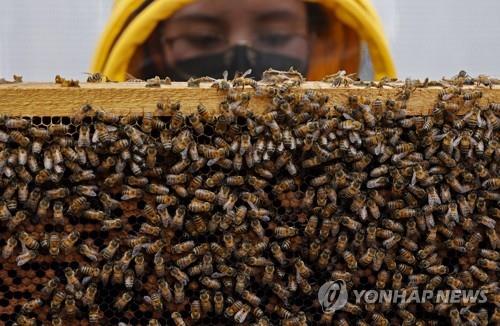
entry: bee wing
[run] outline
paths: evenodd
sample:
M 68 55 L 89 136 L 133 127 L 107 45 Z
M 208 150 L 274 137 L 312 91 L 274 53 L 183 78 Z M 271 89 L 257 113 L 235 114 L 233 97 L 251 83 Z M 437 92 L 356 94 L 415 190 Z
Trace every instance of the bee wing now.
M 99 140 L 99 131 L 96 129 L 93 134 L 92 137 L 92 143 L 97 143 Z
M 226 273 L 216 272 L 215 272 L 211 274 L 211 278 L 217 279 L 220 278 L 228 276 Z
M 245 71 L 241 77 L 244 78 L 248 75 L 250 75 L 252 73 L 252 69 L 247 69 L 249 70 Z
M 346 113 L 343 113 L 343 117 L 348 120 L 354 120 L 352 116 Z
M 446 133 L 439 135 L 434 136 L 434 138 L 436 141 L 440 141 L 446 137 L 449 133 L 448 131 L 447 133 Z
M 477 113 L 477 125 L 480 129 L 481 128 L 487 124 L 481 116 L 481 112 L 479 110 Z
M 88 277 L 84 277 L 82 280 L 82 284 L 83 286 L 87 285 L 92 279 L 92 276 L 86 276 Z
M 416 179 L 416 172 L 414 171 L 412 176 L 411 183 L 412 186 L 415 185 L 417 180 Z
M 132 257 L 136 257 L 141 251 L 142 249 L 147 247 L 147 244 L 139 244 L 141 245 L 136 245 L 133 249 L 132 253 Z
M 456 137 L 458 138 L 454 140 L 452 144 L 453 144 L 453 147 L 455 147 L 459 144 L 462 139 L 462 136 L 458 136 L 460 137 Z
M 74 293 L 75 291 L 75 289 L 74 285 L 70 284 L 67 284 L 65 287 L 65 289 L 69 292 Z
M 144 296 L 143 298 L 146 303 L 151 304 L 152 304 L 152 300 L 150 296 Z
M 228 79 L 228 70 L 225 70 L 222 75 L 224 80 L 227 81 Z
M 249 310 L 244 309 L 240 309 L 234 316 L 234 320 L 239 323 L 243 323 L 245 320 L 249 312 Z
M 26 247 L 26 246 L 22 241 L 18 241 L 22 244 L 21 245 L 22 250 L 21 248 L 21 254 L 24 254 L 30 250 Z

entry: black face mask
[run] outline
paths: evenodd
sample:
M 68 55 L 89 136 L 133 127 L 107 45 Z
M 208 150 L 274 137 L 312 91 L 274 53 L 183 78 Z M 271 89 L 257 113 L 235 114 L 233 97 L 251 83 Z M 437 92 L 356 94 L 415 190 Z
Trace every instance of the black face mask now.
M 291 67 L 305 75 L 307 71 L 307 63 L 299 59 L 283 55 L 258 51 L 246 46 L 239 45 L 221 53 L 214 54 L 178 61 L 174 67 L 167 67 L 165 75 L 176 81 L 185 81 L 192 77 L 196 77 L 209 76 L 215 78 L 220 78 L 223 71 L 228 71 L 230 78 L 238 72 L 243 73 L 248 69 L 252 69 L 251 76 L 260 79 L 264 71 L 270 68 L 281 70 L 287 70 Z

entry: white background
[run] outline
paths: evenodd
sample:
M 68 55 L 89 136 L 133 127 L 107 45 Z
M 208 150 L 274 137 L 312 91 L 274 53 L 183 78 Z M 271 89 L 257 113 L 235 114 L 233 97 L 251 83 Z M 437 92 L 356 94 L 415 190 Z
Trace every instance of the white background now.
M 500 76 L 500 0 L 415 0 L 411 1 L 391 0 L 372 0 L 382 19 L 400 77 L 424 78 L 428 76 L 434 79 L 452 75 L 463 69 L 474 75 L 481 73 Z M 73 78 L 84 78 L 83 72 L 87 71 L 98 37 L 106 22 L 111 10 L 112 0 L 0 0 L 0 77 L 10 78 L 13 73 L 24 75 L 25 80 L 38 81 L 52 80 L 56 73 Z

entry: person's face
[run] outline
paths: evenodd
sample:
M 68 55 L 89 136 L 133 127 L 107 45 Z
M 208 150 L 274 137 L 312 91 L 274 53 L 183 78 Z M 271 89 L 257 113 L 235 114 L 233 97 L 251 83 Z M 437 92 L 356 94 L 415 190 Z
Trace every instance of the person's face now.
M 306 5 L 301 0 L 281 0 L 277 1 L 267 0 L 199 0 L 185 7 L 176 13 L 164 23 L 160 31 L 163 51 L 167 65 L 174 66 L 178 61 L 221 52 L 237 45 L 246 45 L 261 51 L 283 55 L 305 61 L 309 53 L 309 41 Z

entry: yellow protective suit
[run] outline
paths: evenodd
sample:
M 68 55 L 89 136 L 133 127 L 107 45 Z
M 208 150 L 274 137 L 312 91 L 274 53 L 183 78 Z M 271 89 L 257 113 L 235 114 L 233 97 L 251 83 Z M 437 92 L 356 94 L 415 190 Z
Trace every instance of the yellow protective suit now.
M 368 48 L 373 68 L 374 78 L 379 79 L 385 76 L 395 77 L 396 71 L 389 50 L 387 41 L 383 33 L 380 20 L 372 5 L 370 0 L 304 0 L 319 5 L 323 10 L 331 24 L 328 25 L 329 30 L 322 34 L 312 46 L 307 76 L 308 80 L 319 80 L 326 75 L 342 69 L 351 72 L 357 72 L 360 64 L 361 43 L 365 42 Z M 91 66 L 91 72 L 101 72 L 113 80 L 123 81 L 126 77 L 129 65 L 137 50 L 146 42 L 157 26 L 159 22 L 166 20 L 182 7 L 196 0 L 156 0 L 152 1 L 130 0 L 121 0 L 116 2 L 111 16 L 98 44 Z

